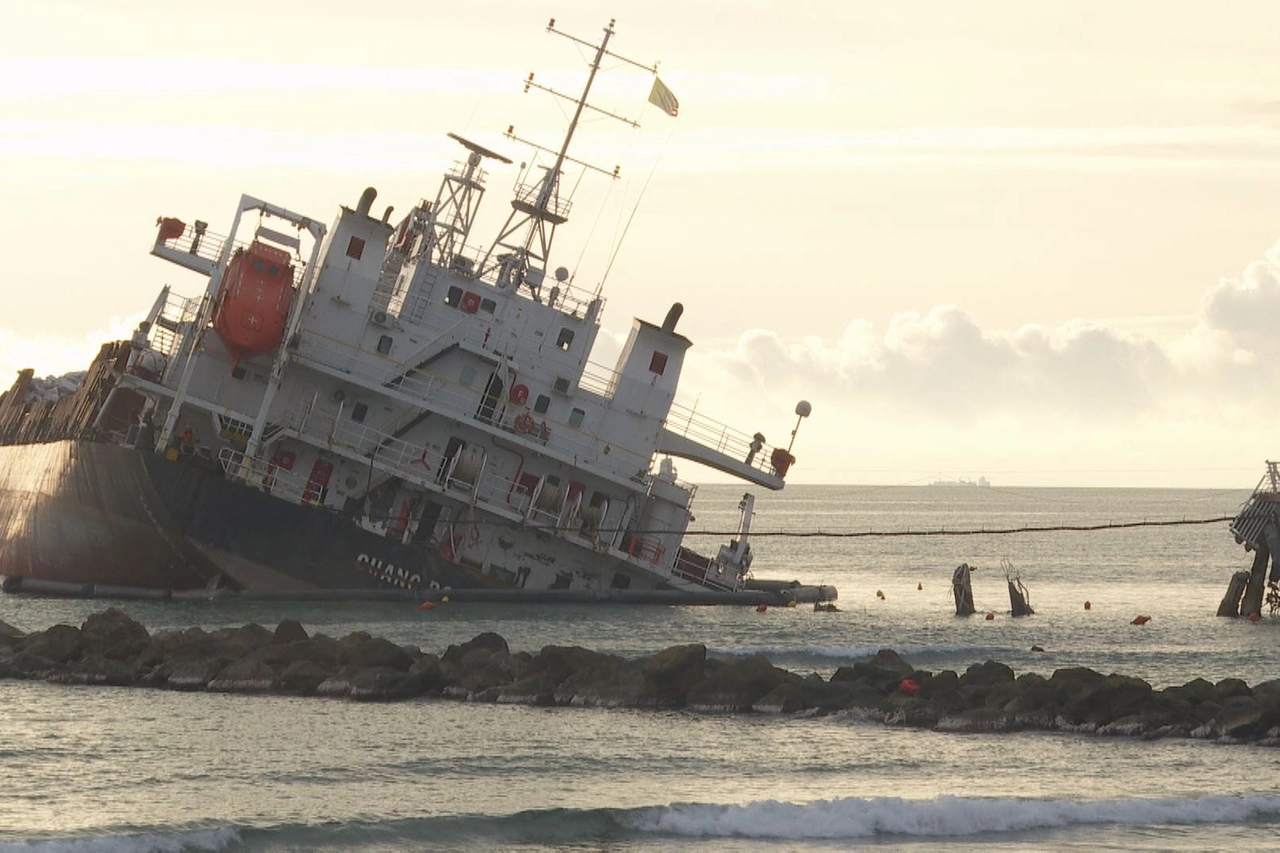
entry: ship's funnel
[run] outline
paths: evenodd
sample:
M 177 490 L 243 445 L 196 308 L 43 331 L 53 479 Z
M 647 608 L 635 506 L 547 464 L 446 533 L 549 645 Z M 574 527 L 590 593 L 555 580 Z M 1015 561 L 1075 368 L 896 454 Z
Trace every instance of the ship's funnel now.
M 665 318 L 661 327 L 664 332 L 673 333 L 683 311 L 683 305 L 677 302 L 672 305 Z
M 367 187 L 363 192 L 360 198 L 357 208 L 357 212 L 363 215 L 368 216 L 370 212 L 372 205 L 378 193 L 374 187 Z

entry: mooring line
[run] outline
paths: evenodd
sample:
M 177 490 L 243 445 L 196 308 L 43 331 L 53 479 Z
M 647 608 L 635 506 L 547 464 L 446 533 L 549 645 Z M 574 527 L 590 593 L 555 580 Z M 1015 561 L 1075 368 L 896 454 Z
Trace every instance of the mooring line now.
M 861 531 L 750 531 L 750 537 L 829 538 L 906 537 L 1003 535 L 1030 533 L 1071 532 L 1088 532 L 1104 530 L 1213 524 L 1232 521 L 1236 516 L 1222 516 L 1214 518 L 1123 522 L 1111 522 L 1089 525 L 1028 526 L 1011 528 L 986 528 L 957 530 L 937 529 L 933 530 Z M 722 532 L 688 531 L 685 535 L 726 536 L 737 536 L 737 531 Z M 637 532 L 662 532 L 658 531 L 632 531 Z

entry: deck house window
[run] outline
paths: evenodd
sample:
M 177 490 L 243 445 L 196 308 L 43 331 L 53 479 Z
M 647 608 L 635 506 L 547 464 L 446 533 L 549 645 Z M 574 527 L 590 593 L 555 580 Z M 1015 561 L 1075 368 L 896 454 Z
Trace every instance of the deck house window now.
M 661 375 L 665 372 L 665 368 L 667 364 L 668 356 L 664 353 L 655 351 L 652 356 L 649 369 L 653 374 Z
M 574 336 L 574 330 L 567 328 L 562 328 L 557 336 L 556 346 L 562 350 L 568 351 L 572 343 Z
M 352 421 L 359 423 L 363 423 L 367 415 L 368 407 L 365 403 L 356 403 L 352 409 L 351 414 Z
M 581 426 L 584 420 L 585 416 L 584 410 L 577 408 L 572 408 L 568 421 L 568 426 L 575 428 Z
M 547 395 L 539 394 L 536 399 L 534 405 L 534 411 L 540 414 L 544 414 L 549 410 L 550 399 Z
M 363 251 L 365 247 L 365 240 L 355 236 L 351 236 L 346 252 L 347 256 L 357 260 L 361 259 Z

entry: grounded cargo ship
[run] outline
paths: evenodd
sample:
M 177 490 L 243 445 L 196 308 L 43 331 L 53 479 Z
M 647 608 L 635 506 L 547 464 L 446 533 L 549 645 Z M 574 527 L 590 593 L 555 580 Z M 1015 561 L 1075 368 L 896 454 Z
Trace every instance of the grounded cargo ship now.
M 445 175 L 433 201 L 421 201 L 399 222 L 372 213 L 376 193 L 371 187 L 327 229 L 318 219 L 243 195 L 226 237 L 201 222 L 162 217 L 151 253 L 205 277 L 204 291 L 186 299 L 165 287 L 131 340 L 105 344 L 74 393 L 55 402 L 34 399 L 32 370 L 24 371 L 0 403 L 0 565 L 6 590 L 100 596 L 210 596 L 234 592 L 283 597 L 437 597 L 445 591 L 534 600 L 575 593 L 604 600 L 740 601 L 750 591 L 782 601 L 834 599 L 835 589 L 753 581 L 749 537 L 754 497 L 743 496 L 738 532 L 710 556 L 683 547 L 695 487 L 676 479 L 671 457 L 690 459 L 767 489 L 781 489 L 793 455 L 673 403 L 689 340 L 677 332 L 678 303 L 657 324 L 636 319 L 613 369 L 587 361 L 600 328 L 601 292 L 579 288 L 565 267 L 552 267 L 552 240 L 571 212 L 561 184 L 571 139 L 613 30 L 612 21 L 597 47 L 586 86 L 559 149 L 535 147 L 547 165 L 528 165 L 517 179 L 508 219 L 492 244 L 470 243 L 490 167 L 510 167 L 512 160 L 451 133 L 464 157 Z M 675 99 L 655 76 L 650 101 L 674 115 Z

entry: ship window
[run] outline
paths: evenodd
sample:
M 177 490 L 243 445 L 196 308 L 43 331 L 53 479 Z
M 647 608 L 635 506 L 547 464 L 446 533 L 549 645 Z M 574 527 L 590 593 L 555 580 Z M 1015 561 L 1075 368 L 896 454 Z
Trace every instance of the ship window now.
M 474 367 L 470 366 L 464 366 L 460 374 L 460 383 L 466 387 L 470 387 L 475 380 L 476 374 Z
M 463 292 L 461 288 L 456 286 L 453 286 L 448 289 L 445 300 L 445 304 L 457 308 L 461 301 Z
M 391 350 L 393 342 L 391 336 L 385 334 L 380 336 L 377 345 L 377 352 L 384 355 L 388 354 Z
M 257 272 L 261 272 L 265 269 L 265 265 L 263 261 L 259 259 L 255 258 L 252 263 L 252 269 Z
M 546 395 L 539 394 L 536 399 L 534 406 L 534 411 L 541 414 L 545 414 L 548 410 L 550 402 L 550 398 Z
M 585 417 L 585 413 L 584 410 L 577 408 L 572 408 L 568 421 L 568 425 L 575 428 L 581 426 Z
M 482 299 L 480 306 L 480 310 L 485 313 L 494 314 L 496 310 L 496 303 L 493 299 Z
M 365 240 L 356 236 L 352 236 L 346 251 L 347 256 L 360 261 L 365 245 Z
M 278 277 L 281 271 L 279 266 L 274 264 L 269 266 L 268 271 L 268 275 L 271 277 Z
M 351 418 L 354 422 L 363 423 L 368 411 L 368 406 L 364 403 L 358 403 L 353 406 L 351 413 Z
M 243 380 L 246 375 L 246 371 L 244 367 L 238 365 L 232 369 L 231 374 L 232 378 L 238 380 Z
M 559 348 L 566 351 L 570 349 L 574 336 L 574 330 L 567 328 L 561 328 L 555 345 Z
M 665 372 L 665 368 L 667 364 L 668 356 L 664 353 L 655 351 L 652 356 L 649 368 L 650 372 L 661 375 Z

